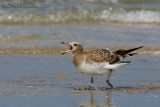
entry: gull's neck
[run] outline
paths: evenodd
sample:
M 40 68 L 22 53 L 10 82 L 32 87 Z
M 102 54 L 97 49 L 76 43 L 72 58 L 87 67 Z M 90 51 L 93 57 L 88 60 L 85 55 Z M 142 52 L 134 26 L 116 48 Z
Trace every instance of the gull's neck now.
M 80 49 L 74 52 L 76 53 L 73 54 L 82 54 L 83 53 L 83 49 Z
M 82 50 L 79 50 L 72 54 L 72 61 L 73 63 L 76 67 L 82 65 L 80 64 L 84 61 L 84 57 L 87 56 L 85 54 L 87 53 L 83 52 L 83 48 Z

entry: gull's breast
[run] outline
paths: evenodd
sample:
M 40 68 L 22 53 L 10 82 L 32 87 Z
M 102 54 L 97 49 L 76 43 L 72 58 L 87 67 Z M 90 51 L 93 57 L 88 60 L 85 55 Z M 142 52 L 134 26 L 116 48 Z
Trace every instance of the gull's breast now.
M 86 63 L 84 60 L 84 63 L 83 61 L 81 65 L 77 67 L 80 71 L 82 73 L 90 75 L 102 75 L 107 73 L 108 71 L 108 70 L 104 68 L 105 64 L 106 63 L 98 63 L 100 64 L 94 63 L 95 64 Z

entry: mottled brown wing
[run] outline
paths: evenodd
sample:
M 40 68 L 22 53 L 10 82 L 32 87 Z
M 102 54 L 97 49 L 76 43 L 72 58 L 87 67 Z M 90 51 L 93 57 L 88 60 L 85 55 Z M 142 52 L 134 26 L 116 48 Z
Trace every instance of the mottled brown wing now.
M 87 61 L 90 63 L 94 63 L 109 62 L 111 64 L 121 61 L 120 60 L 119 56 L 115 55 L 117 54 L 114 54 L 110 51 L 106 49 L 96 49 L 98 50 L 94 50 L 89 53 L 87 58 L 89 59 Z

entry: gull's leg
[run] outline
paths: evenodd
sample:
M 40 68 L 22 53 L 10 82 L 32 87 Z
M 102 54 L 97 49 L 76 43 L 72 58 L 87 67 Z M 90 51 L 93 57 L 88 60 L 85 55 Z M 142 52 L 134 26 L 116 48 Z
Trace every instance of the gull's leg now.
M 112 75 L 110 74 L 114 71 L 111 69 L 110 68 L 109 73 L 106 80 L 107 84 L 112 88 L 113 88 L 113 86 L 109 81 L 109 77 Z
M 93 88 L 92 85 L 94 83 L 94 79 L 92 75 L 91 78 L 91 80 L 88 88 L 91 89 Z
M 93 84 L 94 83 L 94 79 L 92 75 L 91 78 L 91 82 L 89 83 Z

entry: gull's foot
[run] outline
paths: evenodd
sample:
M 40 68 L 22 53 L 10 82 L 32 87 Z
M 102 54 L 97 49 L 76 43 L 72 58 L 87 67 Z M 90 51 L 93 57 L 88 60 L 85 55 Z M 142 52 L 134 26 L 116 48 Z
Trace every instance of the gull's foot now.
M 96 88 L 95 84 L 91 83 L 89 83 L 88 90 L 97 90 L 97 86 Z
M 89 85 L 88 88 L 88 90 L 96 90 L 98 88 L 91 86 L 93 85 Z
M 108 81 L 106 81 L 108 85 L 112 88 L 114 88 L 112 84 Z

